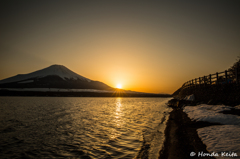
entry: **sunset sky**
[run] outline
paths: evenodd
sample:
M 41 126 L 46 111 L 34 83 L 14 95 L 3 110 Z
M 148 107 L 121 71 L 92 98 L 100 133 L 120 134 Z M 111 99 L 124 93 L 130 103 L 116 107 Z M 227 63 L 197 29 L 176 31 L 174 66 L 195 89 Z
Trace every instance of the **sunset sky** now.
M 0 16 L 1 20 L 0 35 L 0 79 L 4 79 L 17 74 L 25 74 L 56 64 L 64 65 L 71 70 L 87 78 L 103 82 L 113 87 L 117 87 L 117 84 L 121 84 L 123 89 L 145 92 L 158 93 L 172 93 L 188 80 L 213 73 L 223 71 L 232 65 L 240 55 L 240 0 L 192 0 L 186 1 L 182 0 L 156 1 L 98 0 L 77 1 L 63 0 L 31 0 L 27 1 L 23 0 L 3 0 L 0 4 Z

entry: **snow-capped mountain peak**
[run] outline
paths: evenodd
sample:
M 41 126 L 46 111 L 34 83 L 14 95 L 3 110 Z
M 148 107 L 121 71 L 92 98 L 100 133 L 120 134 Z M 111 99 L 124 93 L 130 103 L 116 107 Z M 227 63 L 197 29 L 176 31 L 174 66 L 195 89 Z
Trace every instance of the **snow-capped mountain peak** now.
M 54 64 L 56 65 L 52 65 L 44 69 L 34 72 L 32 73 L 34 73 L 40 77 L 43 77 L 49 75 L 56 75 L 62 78 L 63 79 L 70 79 L 79 80 L 77 79 L 84 81 L 90 82 L 91 80 L 82 76 L 81 76 L 76 73 L 72 71 L 66 67 L 62 65 L 58 65 Z
M 64 80 L 68 79 L 75 80 L 79 80 L 87 82 L 91 82 L 91 80 L 82 76 L 81 76 L 62 65 L 57 65 L 55 64 L 43 69 L 27 74 L 22 74 L 11 77 L 0 81 L 0 84 L 7 83 L 16 82 L 30 79 L 35 78 L 40 78 L 52 75 L 55 75 L 60 77 Z

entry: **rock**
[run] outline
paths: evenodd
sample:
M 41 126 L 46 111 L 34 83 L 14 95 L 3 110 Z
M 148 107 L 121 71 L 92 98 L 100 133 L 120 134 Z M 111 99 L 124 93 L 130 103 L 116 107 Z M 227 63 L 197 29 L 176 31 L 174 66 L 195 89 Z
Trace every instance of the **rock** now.
M 193 93 L 192 95 L 186 96 L 184 99 L 184 100 L 189 101 L 194 101 L 195 99 L 195 97 Z
M 180 100 L 176 99 L 172 99 L 168 101 L 168 106 L 173 107 L 177 107 L 178 105 L 178 101 Z
M 170 101 L 169 99 L 168 106 L 175 108 L 182 108 L 183 106 L 192 105 L 193 105 L 193 106 L 197 104 L 195 102 L 182 99 L 182 100 L 175 99 L 171 99 Z

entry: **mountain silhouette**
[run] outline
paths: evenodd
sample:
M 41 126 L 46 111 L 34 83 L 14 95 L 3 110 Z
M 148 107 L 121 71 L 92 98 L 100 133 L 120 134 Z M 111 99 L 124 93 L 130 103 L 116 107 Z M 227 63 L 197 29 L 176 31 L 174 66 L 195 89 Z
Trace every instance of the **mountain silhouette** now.
M 0 81 L 0 88 L 55 88 L 76 89 L 90 89 L 107 90 L 111 90 L 115 89 L 99 81 L 94 81 L 84 77 L 72 71 L 66 67 L 62 65 L 52 65 L 48 67 L 28 74 L 21 74 L 1 80 Z

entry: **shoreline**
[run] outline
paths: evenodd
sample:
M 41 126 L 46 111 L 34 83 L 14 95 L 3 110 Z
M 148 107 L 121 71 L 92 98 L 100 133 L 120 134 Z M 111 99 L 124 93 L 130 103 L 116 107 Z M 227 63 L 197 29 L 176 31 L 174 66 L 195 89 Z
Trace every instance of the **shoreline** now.
M 165 98 L 172 97 L 172 95 L 164 94 L 145 93 L 132 93 L 116 92 L 112 93 L 102 92 L 54 92 L 48 91 L 44 92 L 36 91 L 16 91 L 0 90 L 0 96 L 22 96 L 29 97 L 33 96 L 44 97 L 161 97 Z
M 192 158 L 190 159 L 198 158 L 198 152 L 209 153 L 206 149 L 206 145 L 202 142 L 198 135 L 196 130 L 199 128 L 212 125 L 217 125 L 206 122 L 195 122 L 191 121 L 187 114 L 182 111 L 182 109 L 178 108 L 173 108 L 172 112 L 170 112 L 169 117 L 165 131 L 165 139 L 164 144 L 162 149 L 159 153 L 159 159 L 185 159 Z M 210 157 L 206 156 L 206 157 L 201 156 L 200 158 L 207 159 L 212 159 L 216 157 Z M 190 156 L 191 151 L 192 152 L 196 153 L 195 154 L 194 156 Z

